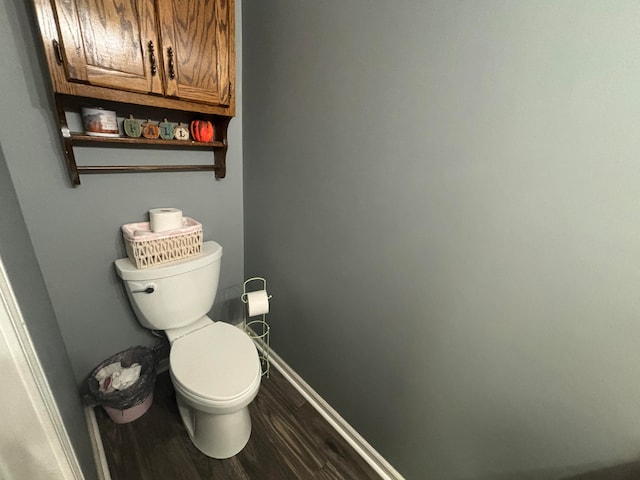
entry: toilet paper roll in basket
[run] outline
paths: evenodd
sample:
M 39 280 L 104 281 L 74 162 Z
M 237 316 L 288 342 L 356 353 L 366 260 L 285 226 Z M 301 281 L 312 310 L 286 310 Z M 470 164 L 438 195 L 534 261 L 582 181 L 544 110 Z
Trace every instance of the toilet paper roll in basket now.
M 259 315 L 268 314 L 269 312 L 269 297 L 265 290 L 260 290 L 247 293 L 248 316 L 251 317 Z
M 155 233 L 173 230 L 182 228 L 183 224 L 183 216 L 182 211 L 176 208 L 155 208 L 150 210 L 149 211 L 149 222 L 151 231 Z

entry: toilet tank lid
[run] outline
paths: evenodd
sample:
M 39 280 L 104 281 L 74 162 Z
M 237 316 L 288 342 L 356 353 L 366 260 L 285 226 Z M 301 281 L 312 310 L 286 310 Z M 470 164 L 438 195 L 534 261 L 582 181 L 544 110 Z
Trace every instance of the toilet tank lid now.
M 203 267 L 212 263 L 220 259 L 222 255 L 222 246 L 213 241 L 203 242 L 201 254 L 181 260 L 157 266 L 144 269 L 139 269 L 131 262 L 129 258 L 122 258 L 115 261 L 115 266 L 119 276 L 124 280 L 140 281 L 141 280 L 152 280 L 177 275 Z

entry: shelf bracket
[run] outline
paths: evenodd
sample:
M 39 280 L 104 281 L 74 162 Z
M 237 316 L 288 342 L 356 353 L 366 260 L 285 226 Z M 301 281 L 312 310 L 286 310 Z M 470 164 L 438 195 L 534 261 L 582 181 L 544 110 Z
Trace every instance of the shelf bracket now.
M 56 110 L 58 117 L 58 122 L 60 127 L 60 131 L 65 158 L 70 177 L 70 181 L 74 187 L 80 185 L 80 181 L 79 174 L 73 150 L 73 144 L 70 135 L 70 131 L 67 124 L 63 101 L 60 96 L 56 94 L 55 99 Z
M 214 155 L 215 175 L 216 179 L 223 179 L 226 175 L 226 157 L 228 146 L 228 139 L 227 135 L 228 131 L 228 126 L 231 119 L 230 117 L 228 118 L 224 118 L 220 121 L 216 122 L 215 135 L 215 140 L 223 143 L 225 147 L 214 150 Z

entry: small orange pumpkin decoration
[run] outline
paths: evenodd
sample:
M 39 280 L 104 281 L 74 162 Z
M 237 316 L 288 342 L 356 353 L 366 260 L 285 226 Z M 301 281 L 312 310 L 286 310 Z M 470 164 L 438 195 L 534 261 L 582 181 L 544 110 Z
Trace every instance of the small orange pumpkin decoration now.
M 142 125 L 142 134 L 144 138 L 151 139 L 156 139 L 160 136 L 160 131 L 158 125 L 151 122 L 151 120 L 146 121 L 148 122 Z
M 190 125 L 191 136 L 198 142 L 212 142 L 214 137 L 214 129 L 213 125 L 210 121 L 202 120 L 193 120 Z

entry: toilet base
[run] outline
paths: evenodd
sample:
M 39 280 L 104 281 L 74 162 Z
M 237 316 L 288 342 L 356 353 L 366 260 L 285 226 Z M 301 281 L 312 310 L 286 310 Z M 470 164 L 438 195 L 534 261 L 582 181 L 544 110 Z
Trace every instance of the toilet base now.
M 213 414 L 194 409 L 188 405 L 179 392 L 176 392 L 177 403 L 182 420 L 187 430 L 192 443 L 204 454 L 215 459 L 225 459 L 235 456 L 247 445 L 251 432 L 251 420 L 248 405 L 232 413 L 226 414 Z

